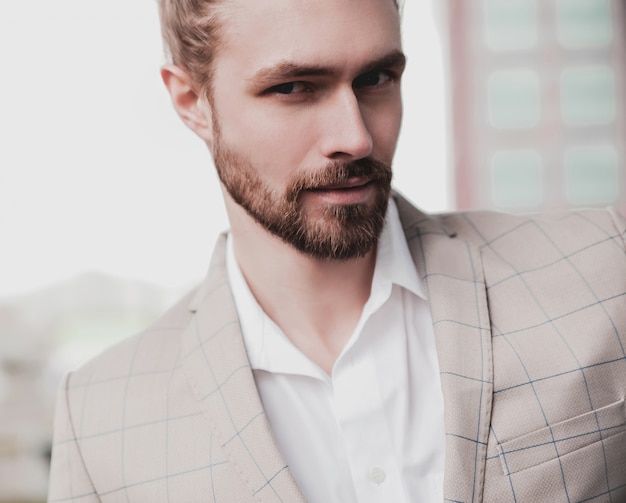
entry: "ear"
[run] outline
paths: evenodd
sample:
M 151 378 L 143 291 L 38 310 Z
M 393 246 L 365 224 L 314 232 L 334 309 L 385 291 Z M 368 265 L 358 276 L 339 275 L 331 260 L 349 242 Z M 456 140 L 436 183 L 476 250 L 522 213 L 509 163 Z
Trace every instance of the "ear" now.
M 193 83 L 190 77 L 186 72 L 176 65 L 171 64 L 161 67 L 161 77 L 171 97 L 172 103 L 176 111 L 184 123 L 210 146 L 212 145 L 213 137 L 213 132 L 210 106 L 204 102 L 196 91 Z

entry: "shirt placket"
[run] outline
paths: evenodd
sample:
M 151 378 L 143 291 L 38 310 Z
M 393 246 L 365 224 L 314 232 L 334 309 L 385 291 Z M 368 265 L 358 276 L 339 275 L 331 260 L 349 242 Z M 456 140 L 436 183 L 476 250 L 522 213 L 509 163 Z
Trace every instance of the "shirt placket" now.
M 382 398 L 380 394 L 374 356 L 370 350 L 357 351 L 355 347 L 353 353 L 346 356 L 335 369 L 333 377 L 333 404 L 338 424 L 344 440 L 356 494 L 360 503 L 404 502 L 405 498 L 402 481 L 384 411 Z

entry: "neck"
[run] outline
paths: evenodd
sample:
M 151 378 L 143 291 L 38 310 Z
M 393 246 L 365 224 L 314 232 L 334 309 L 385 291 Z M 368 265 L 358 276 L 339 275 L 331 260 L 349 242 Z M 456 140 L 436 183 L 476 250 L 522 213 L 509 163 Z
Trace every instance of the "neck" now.
M 271 234 L 254 221 L 243 209 L 227 198 L 227 209 L 230 221 L 235 255 L 239 266 L 253 295 L 266 314 L 276 323 L 295 346 L 327 373 L 331 373 L 333 365 L 353 332 L 360 318 L 364 305 L 369 297 L 375 264 L 375 249 L 364 257 L 340 261 L 318 259 L 304 254 Z

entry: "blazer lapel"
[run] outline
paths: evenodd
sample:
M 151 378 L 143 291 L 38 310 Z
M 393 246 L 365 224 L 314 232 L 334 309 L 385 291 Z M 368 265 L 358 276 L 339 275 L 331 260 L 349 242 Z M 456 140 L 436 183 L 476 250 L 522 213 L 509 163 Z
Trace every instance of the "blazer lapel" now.
M 493 388 L 492 379 L 491 334 L 480 252 L 475 246 L 455 238 L 443 219 L 424 215 L 399 196 L 395 196 L 409 246 L 419 274 L 425 283 L 434 325 L 444 399 L 446 440 L 444 488 L 445 501 L 471 502 L 482 501 Z M 215 436 L 243 486 L 247 487 L 251 502 L 258 500 L 274 502 L 305 502 L 277 447 L 258 394 L 241 335 L 238 319 L 227 278 L 225 263 L 225 238 L 221 237 L 217 244 L 207 279 L 189 308 L 196 313 L 183 336 L 183 366 L 194 388 L 195 394 Z
M 446 501 L 469 502 L 482 501 L 493 388 L 493 378 L 490 322 L 480 252 L 476 247 L 459 239 L 447 227 L 443 218 L 424 215 L 399 197 L 397 203 L 409 246 L 419 273 L 426 286 L 434 326 L 444 400 L 444 417 L 446 433 L 444 491 Z
M 221 236 L 216 246 L 207 278 L 189 307 L 195 313 L 189 326 L 183 335 L 183 365 L 194 389 L 198 401 L 224 454 L 240 477 L 238 483 L 248 488 L 250 499 L 245 501 L 296 502 L 305 502 L 277 447 L 258 394 L 247 356 L 231 291 L 228 283 L 225 262 L 225 237 Z

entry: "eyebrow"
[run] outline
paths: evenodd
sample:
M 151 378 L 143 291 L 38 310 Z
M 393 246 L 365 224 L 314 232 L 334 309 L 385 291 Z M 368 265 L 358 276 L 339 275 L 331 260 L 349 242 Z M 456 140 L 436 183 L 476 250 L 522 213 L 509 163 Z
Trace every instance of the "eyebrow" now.
M 319 65 L 303 65 L 290 61 L 282 61 L 274 65 L 258 70 L 252 77 L 247 80 L 256 84 L 266 82 L 269 84 L 281 81 L 286 81 L 309 76 L 331 76 L 339 73 L 339 69 L 327 66 Z M 365 74 L 378 69 L 387 68 L 404 67 L 406 63 L 406 57 L 400 50 L 394 50 L 381 57 L 367 63 L 359 69 L 359 75 Z

